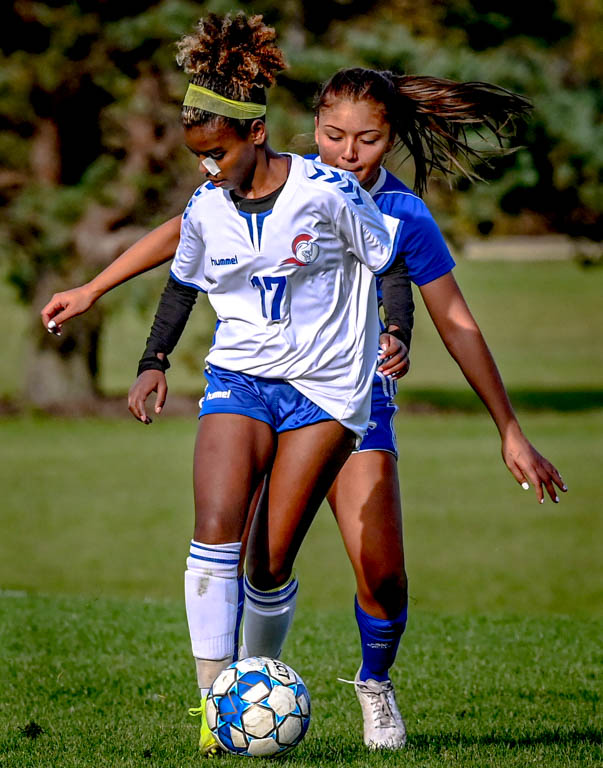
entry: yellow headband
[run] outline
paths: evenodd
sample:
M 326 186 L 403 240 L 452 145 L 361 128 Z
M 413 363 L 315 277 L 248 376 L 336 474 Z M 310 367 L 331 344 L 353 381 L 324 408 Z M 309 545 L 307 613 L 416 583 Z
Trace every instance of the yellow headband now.
M 190 82 L 183 102 L 183 106 L 190 106 L 227 117 L 243 119 L 254 119 L 264 116 L 266 112 L 266 105 L 247 102 L 241 102 L 229 99 L 218 94 L 210 90 Z

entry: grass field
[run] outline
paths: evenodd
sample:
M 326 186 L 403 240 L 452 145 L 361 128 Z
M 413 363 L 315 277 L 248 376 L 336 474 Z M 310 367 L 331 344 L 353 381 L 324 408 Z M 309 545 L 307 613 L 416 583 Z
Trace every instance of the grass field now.
M 194 425 L 185 420 L 166 420 L 147 429 L 133 422 L 17 418 L 1 422 L 2 444 L 12 446 L 2 465 L 3 529 L 0 563 L 0 649 L 0 767 L 189 766 L 195 759 L 195 730 L 184 714 L 195 698 L 183 607 L 179 596 L 190 525 L 189 464 Z M 571 491 L 559 505 L 540 504 L 517 487 L 500 462 L 494 432 L 485 416 L 414 414 L 399 420 L 412 617 L 394 675 L 410 734 L 403 764 L 422 766 L 600 766 L 600 687 L 603 602 L 600 553 L 602 493 L 599 472 L 591 458 L 601 453 L 602 413 L 533 415 L 524 419 L 531 435 L 562 467 Z M 353 676 L 358 661 L 350 571 L 329 514 L 323 509 L 304 546 L 297 565 L 301 588 L 299 615 L 284 657 L 305 677 L 314 701 L 313 725 L 305 742 L 284 763 L 299 766 L 399 765 L 400 755 L 368 755 L 361 746 L 359 713 L 351 690 L 336 678 Z
M 428 611 L 603 615 L 601 555 L 603 492 L 597 458 L 603 451 L 603 411 L 575 414 L 525 414 L 524 427 L 537 445 L 558 464 L 571 491 L 559 503 L 537 504 L 531 492 L 522 491 L 500 461 L 496 432 L 486 416 L 469 414 L 407 414 L 399 417 L 400 471 L 404 495 L 407 554 L 413 607 Z M 10 589 L 78 595 L 179 599 L 181 591 L 183 563 L 192 526 L 191 458 L 195 427 L 194 420 L 163 419 L 146 428 L 132 420 L 63 420 L 42 418 L 17 418 L 0 421 L 1 445 L 10 446 L 1 465 L 3 535 L 0 547 L 0 585 Z M 322 610 L 351 602 L 353 591 L 350 571 L 331 516 L 323 509 L 304 546 L 297 564 L 309 601 Z
M 404 754 L 369 755 L 361 745 L 359 712 L 351 687 L 336 681 L 354 676 L 358 660 L 351 571 L 328 510 L 321 510 L 296 565 L 301 584 L 298 616 L 284 656 L 305 678 L 313 698 L 313 720 L 308 737 L 281 765 L 318 766 L 458 766 L 472 768 L 519 766 L 600 766 L 603 762 L 600 707 L 603 613 L 602 527 L 603 367 L 599 334 L 603 271 L 565 264 L 460 264 L 458 277 L 503 370 L 529 437 L 561 470 L 571 492 L 558 504 L 537 505 L 532 494 L 519 489 L 501 462 L 496 431 L 446 355 L 422 308 L 418 312 L 412 375 L 405 381 L 398 423 L 411 606 L 409 625 L 393 675 L 410 736 Z M 195 693 L 181 593 L 184 564 L 192 523 L 190 465 L 196 420 L 170 417 L 169 408 L 149 429 L 126 419 L 61 420 L 26 414 L 0 420 L 1 465 L 0 602 L 0 768 L 149 766 L 183 768 L 196 764 L 195 723 L 185 715 Z M 126 308 L 112 316 L 103 345 L 105 390 L 116 393 L 126 387 L 149 320 Z M 0 316 L 8 329 L 0 395 L 15 395 L 22 372 L 27 329 L 24 309 L 15 308 L 0 288 Z M 173 391 L 198 392 L 199 327 L 192 325 L 174 362 Z M 109 300 L 122 303 L 130 287 Z
M 600 622 L 554 618 L 503 618 L 435 615 L 418 612 L 413 615 L 393 677 L 410 734 L 405 754 L 368 754 L 359 737 L 360 717 L 352 688 L 336 680 L 354 674 L 357 653 L 355 631 L 350 612 L 339 609 L 316 613 L 306 607 L 298 612 L 296 627 L 283 657 L 303 675 L 313 697 L 313 717 L 308 736 L 297 750 L 278 764 L 296 766 L 460 766 L 471 768 L 526 766 L 599 767 L 601 762 L 599 706 Z M 4 596 L 0 598 L 2 663 L 0 762 L 3 768 L 143 766 L 182 768 L 197 764 L 195 724 L 184 715 L 191 704 L 191 670 L 181 603 L 96 599 Z M 223 757 L 219 765 L 241 765 L 241 758 Z

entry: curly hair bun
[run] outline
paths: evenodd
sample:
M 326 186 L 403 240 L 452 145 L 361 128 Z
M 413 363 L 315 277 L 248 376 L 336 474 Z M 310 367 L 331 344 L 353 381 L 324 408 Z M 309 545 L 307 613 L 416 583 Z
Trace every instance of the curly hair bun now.
M 277 73 L 286 67 L 284 55 L 275 42 L 276 34 L 274 29 L 264 24 L 261 15 L 246 16 L 242 11 L 233 15 L 229 13 L 223 16 L 211 12 L 199 21 L 194 33 L 183 37 L 178 43 L 177 61 L 187 73 L 192 74 L 192 82 L 214 90 L 226 97 L 242 101 L 249 100 L 252 89 L 268 87 L 275 81 Z

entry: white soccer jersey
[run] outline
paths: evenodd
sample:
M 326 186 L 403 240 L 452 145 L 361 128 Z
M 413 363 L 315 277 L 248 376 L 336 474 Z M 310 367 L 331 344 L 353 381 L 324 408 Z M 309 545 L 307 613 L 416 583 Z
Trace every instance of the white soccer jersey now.
M 219 320 L 207 363 L 261 377 L 284 379 L 348 428 L 362 436 L 367 426 L 379 331 L 375 283 L 371 273 L 387 270 L 394 254 L 393 245 L 398 224 L 395 219 L 383 216 L 353 175 L 292 154 L 289 177 L 271 212 L 250 215 L 237 210 L 228 192 L 207 183 L 195 192 L 184 214 L 180 242 L 172 267 L 173 278 L 207 293 Z

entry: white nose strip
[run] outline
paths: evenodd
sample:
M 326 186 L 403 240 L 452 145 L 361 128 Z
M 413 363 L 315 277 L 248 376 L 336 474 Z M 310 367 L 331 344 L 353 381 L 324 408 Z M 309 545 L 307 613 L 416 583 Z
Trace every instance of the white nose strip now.
M 200 162 L 209 173 L 214 176 L 218 175 L 221 171 L 219 166 L 213 158 L 206 158 Z

